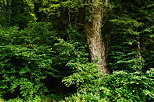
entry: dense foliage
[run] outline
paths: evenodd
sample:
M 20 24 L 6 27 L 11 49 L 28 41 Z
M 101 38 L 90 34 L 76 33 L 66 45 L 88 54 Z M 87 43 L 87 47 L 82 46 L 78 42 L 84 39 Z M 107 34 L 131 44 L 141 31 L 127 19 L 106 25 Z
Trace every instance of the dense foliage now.
M 59 88 L 51 82 L 47 82 L 50 81 L 54 81 L 57 77 L 57 81 L 58 80 L 72 73 L 72 71 L 68 69 L 66 64 L 74 60 L 79 60 L 89 55 L 85 52 L 85 48 L 81 46 L 81 42 L 71 41 L 65 41 L 59 37 L 57 33 L 52 28 L 52 24 L 50 23 L 44 23 L 38 22 L 40 23 L 30 23 L 28 28 L 27 28 L 23 30 L 19 31 L 17 27 L 3 28 L 2 26 L 0 31 L 1 41 L 0 51 L 1 55 L 0 60 L 1 71 L 0 76 L 1 82 L 0 86 L 1 90 L 1 95 L 2 95 L 6 98 L 11 98 L 7 96 L 9 92 L 12 98 L 17 96 L 20 95 L 25 98 L 30 98 L 36 95 L 40 95 L 50 92 L 48 91 L 55 93 L 59 92 L 65 89 L 56 89 Z M 51 83 L 51 85 L 53 84 L 53 88 L 49 87 Z
M 104 15 L 102 31 L 102 35 L 105 39 L 106 51 L 108 67 L 110 70 L 110 74 L 104 74 L 98 70 L 98 66 L 90 61 L 90 56 L 83 25 L 87 19 L 90 21 L 92 20 L 89 14 L 91 11 L 91 6 L 96 6 L 99 4 L 93 4 L 88 0 L 0 0 L 0 102 L 5 100 L 8 102 L 46 102 L 50 101 L 75 102 L 153 102 L 154 100 L 154 54 L 154 2 L 150 0 L 115 0 L 111 1 L 107 0 L 101 3 L 105 10 Z
M 111 102 L 109 101 L 116 102 L 150 102 L 154 101 L 154 95 L 153 86 L 154 82 L 153 80 L 154 70 L 152 69 L 148 71 L 145 73 L 137 72 L 131 73 L 123 71 L 116 71 L 111 75 L 102 75 L 102 73 L 92 74 L 88 74 L 95 71 L 93 69 L 86 71 L 85 71 L 87 68 L 80 65 L 79 66 L 75 68 L 78 68 L 78 72 L 74 73 L 70 76 L 64 79 L 65 84 L 69 86 L 71 84 L 73 84 L 80 85 L 79 89 L 78 87 L 78 93 L 75 94 L 71 97 L 67 98 L 67 100 L 71 100 L 72 102 L 76 101 L 75 102 L 81 101 L 82 102 Z

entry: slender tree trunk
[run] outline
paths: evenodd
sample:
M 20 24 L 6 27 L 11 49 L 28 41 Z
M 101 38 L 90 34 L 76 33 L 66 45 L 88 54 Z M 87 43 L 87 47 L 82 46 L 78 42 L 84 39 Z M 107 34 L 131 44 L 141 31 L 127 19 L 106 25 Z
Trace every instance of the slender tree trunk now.
M 106 67 L 107 63 L 106 65 L 106 55 L 105 55 L 106 53 L 104 41 L 102 36 L 101 31 L 103 16 L 103 6 L 101 4 L 103 0 L 92 0 L 92 5 L 93 3 L 94 5 L 91 9 L 90 15 L 89 15 L 91 19 L 91 21 L 86 20 L 84 27 L 85 27 L 85 31 L 87 35 L 87 40 L 91 56 L 91 58 L 92 62 L 93 62 L 99 65 L 99 70 L 101 70 L 105 73 L 108 73 L 108 69 Z M 96 7 L 95 3 L 96 4 L 98 4 Z M 100 3 L 97 2 L 99 1 Z
M 144 62 L 142 57 L 141 50 L 140 37 L 141 36 L 137 35 L 137 41 L 136 39 L 137 43 L 137 51 L 136 49 L 137 53 L 137 56 L 136 54 L 137 62 L 136 60 L 135 64 L 137 68 L 137 69 L 141 71 L 144 65 Z

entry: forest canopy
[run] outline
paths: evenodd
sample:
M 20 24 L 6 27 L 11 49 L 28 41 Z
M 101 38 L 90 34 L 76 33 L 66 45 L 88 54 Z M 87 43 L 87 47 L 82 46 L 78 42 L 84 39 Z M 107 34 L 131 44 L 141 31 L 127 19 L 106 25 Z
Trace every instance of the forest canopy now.
M 150 0 L 0 0 L 0 102 L 153 102 L 154 100 L 154 22 L 154 1 Z

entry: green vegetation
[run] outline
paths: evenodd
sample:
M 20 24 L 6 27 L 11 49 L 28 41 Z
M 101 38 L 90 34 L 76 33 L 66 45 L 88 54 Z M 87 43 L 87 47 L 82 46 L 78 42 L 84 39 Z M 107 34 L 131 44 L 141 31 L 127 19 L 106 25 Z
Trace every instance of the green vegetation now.
M 0 102 L 153 102 L 154 100 L 154 22 L 154 2 L 149 0 L 111 0 L 113 1 L 105 0 L 0 0 Z M 101 14 L 99 10 L 103 11 L 103 18 Z M 101 29 L 98 27 L 102 26 Z

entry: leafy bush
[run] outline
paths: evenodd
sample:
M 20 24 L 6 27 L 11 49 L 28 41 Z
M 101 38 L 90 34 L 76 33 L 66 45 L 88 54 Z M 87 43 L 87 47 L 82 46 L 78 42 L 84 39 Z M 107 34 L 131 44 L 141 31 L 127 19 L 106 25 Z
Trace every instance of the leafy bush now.
M 46 36 L 50 34 L 51 35 L 55 33 L 51 31 L 49 31 L 49 24 L 41 23 L 37 24 L 34 24 L 28 28 L 22 31 L 18 31 L 18 27 L 4 28 L 6 29 L 2 28 L 0 30 L 0 35 L 2 38 L 0 48 L 0 54 L 1 52 L 0 59 L 0 71 L 1 69 L 0 77 L 1 81 L 0 82 L 0 87 L 1 91 L 0 94 L 6 97 L 7 97 L 8 93 L 12 93 L 12 97 L 16 97 L 21 94 L 24 98 L 31 97 L 37 94 L 41 94 L 45 92 L 47 92 L 44 81 L 49 75 L 51 76 L 55 76 L 53 73 L 57 71 L 51 66 L 52 62 L 52 57 L 54 52 L 51 47 L 51 46 L 47 45 L 43 45 L 43 41 L 47 41 L 49 40 L 53 41 L 54 39 L 51 40 L 51 36 L 45 39 L 43 39 L 43 37 L 46 33 Z
M 0 27 L 0 38 L 1 36 L 0 45 L 0 95 L 6 99 L 15 98 L 19 96 L 20 98 L 29 99 L 36 96 L 37 95 L 43 95 L 48 92 L 58 91 L 55 87 L 59 87 L 60 85 L 53 80 L 51 79 L 57 78 L 55 79 L 60 80 L 64 77 L 69 75 L 73 73 L 73 69 L 69 69 L 67 65 L 70 61 L 75 60 L 79 60 L 89 55 L 86 52 L 85 47 L 81 44 L 84 44 L 79 42 L 75 41 L 66 41 L 60 38 L 60 37 L 54 29 L 52 23 L 39 22 L 37 23 L 30 23 L 28 27 L 29 28 L 27 28 L 23 30 L 18 30 L 18 27 L 14 27 L 6 28 Z M 74 31 L 74 33 L 76 32 L 78 31 Z
M 87 71 L 91 69 L 90 65 L 89 67 L 83 67 L 84 68 L 82 70 L 78 70 L 78 72 L 71 75 L 65 78 L 64 79 L 65 84 L 68 85 L 75 84 L 79 86 L 78 91 L 78 92 L 70 97 L 67 97 L 66 100 L 78 101 L 85 102 L 95 102 L 93 101 L 102 102 L 111 102 L 109 101 L 116 102 L 150 102 L 154 101 L 154 87 L 153 89 L 154 81 L 154 70 L 152 69 L 146 72 L 147 73 L 136 72 L 132 73 L 123 71 L 116 71 L 112 73 L 114 74 L 108 75 L 104 75 L 100 73 L 89 73 L 89 71 Z M 79 69 L 82 67 L 77 67 L 75 67 Z M 85 68 L 85 69 L 84 73 L 83 70 Z
M 42 82 L 46 77 L 47 79 L 47 75 L 53 75 L 54 71 L 55 71 L 51 66 L 52 61 L 50 56 L 51 52 L 51 49 L 46 49 L 46 47 L 45 48 L 47 51 L 45 51 L 49 53 L 43 53 L 44 50 L 44 47 L 38 47 L 33 49 L 29 49 L 25 47 L 12 45 L 9 45 L 5 46 L 1 46 L 1 51 L 0 49 L 1 57 L 0 61 L 1 60 L 0 64 L 1 68 L 1 88 L 3 89 L 4 93 L 10 93 L 8 92 L 14 93 L 14 91 L 19 89 L 21 94 L 24 96 L 28 96 L 28 97 L 39 91 L 42 86 L 44 86 Z M 41 50 L 42 48 L 42 52 Z

